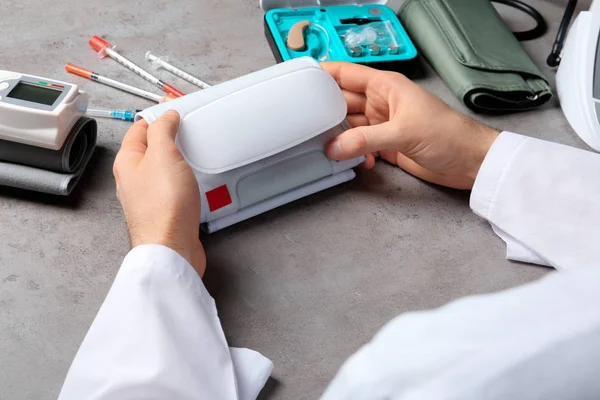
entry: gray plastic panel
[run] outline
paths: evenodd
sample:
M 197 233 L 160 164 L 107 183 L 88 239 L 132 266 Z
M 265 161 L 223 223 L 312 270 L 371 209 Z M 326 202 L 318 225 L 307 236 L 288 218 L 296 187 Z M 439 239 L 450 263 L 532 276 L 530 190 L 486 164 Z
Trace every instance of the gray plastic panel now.
M 332 173 L 331 161 L 326 156 L 323 152 L 312 152 L 271 166 L 261 171 L 246 177 L 240 180 L 237 186 L 237 192 L 241 207 L 243 208 L 295 188 L 324 177 Z
M 597 100 L 594 101 L 594 102 L 596 117 L 599 123 L 600 123 L 600 102 Z
M 53 111 L 58 105 L 62 103 L 72 87 L 72 85 L 56 82 L 50 80 L 46 81 L 51 84 L 55 83 L 63 88 L 51 88 L 39 84 L 40 78 L 24 75 L 22 77 L 15 79 L 11 79 L 3 81 L 9 84 L 6 88 L 0 91 L 0 101 L 11 104 L 24 107 L 46 111 Z M 20 82 L 53 90 L 61 91 L 61 93 L 51 105 L 9 97 L 10 93 Z
M 600 100 L 600 32 L 599 34 L 596 46 L 596 53 L 594 65 L 593 88 L 593 98 Z

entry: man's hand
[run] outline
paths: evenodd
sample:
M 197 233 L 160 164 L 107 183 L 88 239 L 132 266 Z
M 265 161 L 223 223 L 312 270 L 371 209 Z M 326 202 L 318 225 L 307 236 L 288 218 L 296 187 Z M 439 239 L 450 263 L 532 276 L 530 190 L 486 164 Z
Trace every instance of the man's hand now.
M 329 157 L 337 160 L 366 155 L 365 167 L 372 168 L 377 155 L 413 175 L 430 182 L 458 189 L 471 189 L 484 158 L 499 133 L 479 124 L 449 107 L 440 99 L 417 85 L 401 74 L 377 70 L 351 63 L 322 63 L 323 69 L 331 74 L 343 91 L 348 105 L 348 120 L 354 128 L 345 132 L 329 143 L 327 150 Z
M 121 148 L 116 158 L 113 169 L 117 184 L 117 196 L 122 205 L 130 234 L 132 247 L 147 244 L 157 244 L 166 246 L 177 252 L 189 262 L 202 278 L 206 267 L 205 253 L 199 238 L 200 210 L 200 197 L 198 185 L 193 172 L 182 156 L 175 143 L 175 137 L 179 128 L 179 115 L 174 111 L 168 111 L 149 126 L 143 119 L 135 123 L 124 137 Z

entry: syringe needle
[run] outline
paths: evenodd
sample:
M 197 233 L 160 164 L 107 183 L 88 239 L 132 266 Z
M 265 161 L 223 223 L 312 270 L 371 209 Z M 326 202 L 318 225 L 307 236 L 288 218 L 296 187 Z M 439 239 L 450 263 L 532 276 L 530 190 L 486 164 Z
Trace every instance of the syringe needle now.
M 90 44 L 93 49 L 96 50 L 101 58 L 108 56 L 135 73 L 163 90 L 164 91 L 178 97 L 186 95 L 172 86 L 164 82 L 146 71 L 128 59 L 124 57 L 114 50 L 115 47 L 103 39 L 97 36 L 93 36 L 90 40 Z
M 203 89 L 208 89 L 211 85 L 197 78 L 185 71 L 171 64 L 166 60 L 162 58 L 153 55 L 149 50 L 144 57 L 149 61 L 153 63 L 151 64 L 156 68 L 162 68 L 183 79 Z
M 141 97 L 157 102 L 162 102 L 174 99 L 176 97 L 168 93 L 164 96 L 152 93 L 112 79 L 105 77 L 87 69 L 68 63 L 67 63 L 65 68 L 67 72 L 110 86 Z

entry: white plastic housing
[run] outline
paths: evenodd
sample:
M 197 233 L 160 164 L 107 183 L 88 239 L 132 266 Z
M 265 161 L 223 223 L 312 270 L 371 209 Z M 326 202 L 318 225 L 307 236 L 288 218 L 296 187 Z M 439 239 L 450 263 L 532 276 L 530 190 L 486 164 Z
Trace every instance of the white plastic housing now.
M 311 190 L 302 191 L 297 189 L 350 169 L 359 164 L 363 157 L 341 162 L 331 161 L 324 152 L 327 141 L 349 128 L 345 120 L 347 110 L 345 99 L 335 80 L 312 59 L 305 57 L 279 64 L 145 110 L 136 115 L 136 120 L 142 118 L 151 123 L 169 109 L 177 109 L 182 119 L 176 142 L 184 157 L 194 171 L 200 187 L 202 203 L 202 222 L 208 222 L 249 209 L 265 211 L 265 204 L 282 205 L 271 199 L 293 191 L 300 196 L 310 194 Z M 229 202 L 215 202 L 212 193 L 218 190 L 223 201 L 223 189 L 229 194 Z M 328 180 L 338 183 L 344 180 Z
M 556 75 L 557 92 L 562 109 L 568 121 L 576 133 L 594 150 L 600 151 L 600 124 L 597 117 L 598 109 L 600 109 L 600 99 L 594 99 L 594 84 L 600 85 L 600 81 L 594 83 L 594 76 L 596 65 L 596 54 L 600 28 L 600 8 L 595 1 L 589 11 L 580 13 L 570 29 L 561 56 L 561 62 Z
M 10 141 L 22 143 L 33 146 L 57 150 L 61 148 L 72 127 L 79 118 L 84 115 L 87 108 L 88 96 L 85 92 L 79 90 L 79 86 L 68 83 L 20 73 L 0 70 L 0 139 Z M 63 93 L 59 96 L 55 104 L 50 106 L 23 101 L 19 104 L 9 103 L 10 98 L 5 94 L 10 92 L 15 83 L 21 80 L 28 82 L 41 81 L 60 85 L 64 87 Z

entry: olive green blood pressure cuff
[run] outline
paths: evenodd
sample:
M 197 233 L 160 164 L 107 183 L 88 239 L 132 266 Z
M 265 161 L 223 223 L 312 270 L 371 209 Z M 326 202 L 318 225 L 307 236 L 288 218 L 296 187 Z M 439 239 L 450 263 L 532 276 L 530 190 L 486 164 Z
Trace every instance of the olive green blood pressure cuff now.
M 411 38 L 420 51 L 454 93 L 467 106 L 477 112 L 496 113 L 531 109 L 545 103 L 553 96 L 548 82 L 526 53 L 518 41 L 499 15 L 489 0 L 407 0 L 399 11 L 399 16 Z

